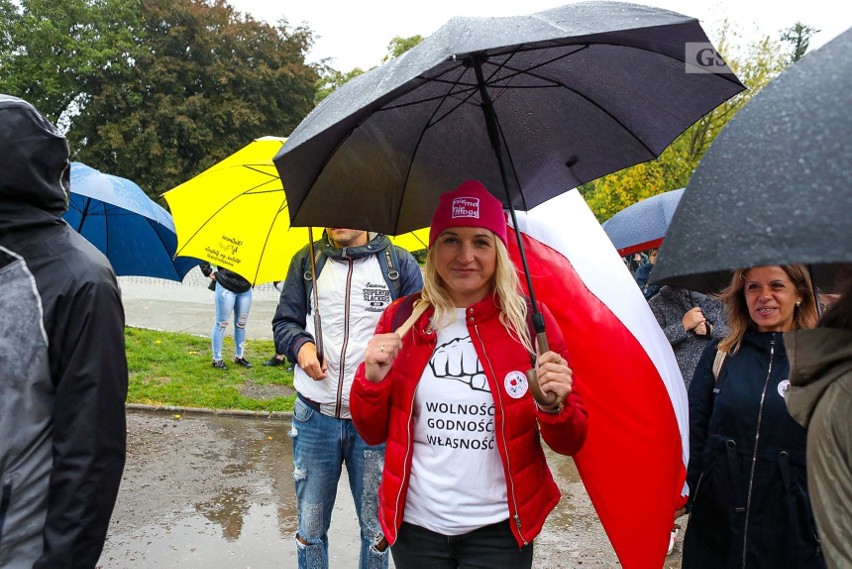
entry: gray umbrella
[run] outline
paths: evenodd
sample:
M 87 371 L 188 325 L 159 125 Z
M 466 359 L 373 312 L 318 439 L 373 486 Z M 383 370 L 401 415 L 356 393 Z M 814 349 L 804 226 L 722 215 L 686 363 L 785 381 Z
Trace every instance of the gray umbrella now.
M 672 284 L 693 290 L 714 291 L 728 283 L 731 268 L 799 263 L 816 266 L 813 274 L 817 283 L 831 281 L 831 263 L 852 262 L 852 108 L 850 104 L 852 89 L 852 28 L 786 69 L 742 108 L 711 145 L 688 184 L 670 226 L 656 264 L 650 276 L 651 282 Z
M 501 18 L 454 18 L 410 51 L 356 78 L 336 90 L 302 121 L 274 159 L 284 184 L 293 225 L 358 227 L 395 235 L 428 226 L 440 195 L 468 179 L 477 179 L 505 204 L 524 211 L 576 186 L 609 173 L 657 157 L 683 130 L 744 87 L 725 66 L 698 55 L 715 52 L 696 19 L 656 8 L 617 2 L 587 2 L 572 4 L 528 16 Z
M 658 247 L 662 243 L 684 190 L 682 188 L 661 193 L 639 201 L 621 210 L 603 223 L 602 227 L 621 256 L 625 257 L 634 253 Z

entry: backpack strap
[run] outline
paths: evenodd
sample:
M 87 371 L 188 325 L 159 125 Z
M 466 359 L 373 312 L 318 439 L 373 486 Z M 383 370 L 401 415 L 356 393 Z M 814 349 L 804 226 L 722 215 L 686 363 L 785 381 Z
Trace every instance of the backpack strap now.
M 716 354 L 714 360 L 712 369 L 715 381 L 718 382 L 719 377 L 722 366 L 726 357 L 727 353 L 722 351 L 717 348 Z
M 727 352 L 720 351 L 717 346 L 717 351 L 714 360 L 712 369 L 714 377 L 713 398 L 721 391 L 725 378 L 720 382 L 721 371 L 726 360 Z
M 306 255 L 303 259 L 302 265 L 303 271 L 303 278 L 307 302 L 307 309 L 310 310 L 311 297 L 313 286 L 313 280 L 310 265 L 310 258 Z M 316 241 L 313 248 L 314 260 L 314 264 L 316 268 L 317 277 L 318 277 L 326 261 L 326 256 L 322 254 L 320 241 Z
M 395 291 L 394 298 L 398 298 L 402 289 L 402 285 L 398 268 L 399 264 L 396 249 L 393 243 L 389 243 L 383 250 L 383 255 L 386 267 L 386 277 L 389 282 L 388 284 L 392 285 Z

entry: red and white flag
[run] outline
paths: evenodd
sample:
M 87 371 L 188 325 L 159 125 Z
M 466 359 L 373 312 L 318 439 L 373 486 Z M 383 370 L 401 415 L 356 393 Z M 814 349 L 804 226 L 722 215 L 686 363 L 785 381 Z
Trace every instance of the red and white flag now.
M 685 501 L 688 454 L 688 396 L 673 352 L 634 279 L 578 191 L 573 189 L 526 213 L 516 213 L 537 301 L 543 301 L 555 316 L 566 340 L 577 387 L 589 414 L 589 429 L 586 443 L 575 459 L 581 478 L 619 560 L 626 569 L 658 569 L 664 565 L 675 509 Z M 510 255 L 520 268 L 517 238 L 509 235 Z

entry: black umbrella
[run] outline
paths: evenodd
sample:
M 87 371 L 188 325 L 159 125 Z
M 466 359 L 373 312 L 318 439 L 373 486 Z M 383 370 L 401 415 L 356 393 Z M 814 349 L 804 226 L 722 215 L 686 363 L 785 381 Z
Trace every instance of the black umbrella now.
M 454 18 L 410 51 L 356 78 L 336 90 L 302 121 L 274 159 L 284 183 L 293 225 L 358 227 L 394 235 L 428 226 L 440 194 L 468 179 L 477 179 L 507 205 L 524 211 L 580 184 L 658 156 L 683 130 L 744 87 L 726 67 L 716 74 L 684 59 L 696 45 L 712 48 L 696 19 L 656 8 L 616 2 L 587 2 L 572 4 L 528 16 L 501 18 Z
M 674 217 L 649 280 L 709 292 L 728 284 L 731 269 L 765 265 L 803 264 L 814 265 L 815 282 L 830 283 L 832 271 L 828 263 L 852 262 L 852 113 L 850 99 L 852 88 L 852 28 L 786 69 L 742 108 L 711 145 L 688 184 Z
M 713 49 L 696 19 L 646 6 L 612 2 L 589 2 L 572 4 L 529 16 L 505 18 L 454 18 L 407 53 L 350 81 L 325 99 L 293 132 L 274 160 L 284 184 L 293 225 L 353 227 L 396 234 L 427 226 L 442 193 L 469 179 L 478 179 L 511 210 L 528 209 L 582 183 L 658 156 L 683 130 L 744 87 L 729 70 L 700 66 L 695 46 Z

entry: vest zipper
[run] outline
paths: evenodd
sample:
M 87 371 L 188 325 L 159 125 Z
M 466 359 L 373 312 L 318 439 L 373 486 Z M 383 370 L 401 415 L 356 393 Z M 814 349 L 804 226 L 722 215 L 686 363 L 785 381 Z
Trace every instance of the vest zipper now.
M 768 368 L 761 395 L 756 427 L 752 460 L 748 484 L 748 490 L 746 504 L 745 521 L 743 531 L 742 558 L 742 568 L 746 569 L 746 557 L 750 512 L 750 508 L 758 450 L 763 410 L 774 358 L 775 338 L 775 333 L 773 333 L 770 345 L 770 356 Z
M 345 372 L 346 352 L 348 344 L 351 301 L 351 285 L 354 268 L 353 260 L 347 256 L 345 247 L 342 256 L 347 260 L 348 266 L 344 307 L 344 322 L 343 339 L 339 363 L 338 381 L 336 397 L 335 417 L 340 418 L 342 406 L 342 398 Z
M 413 459 L 413 410 L 415 403 L 416 395 L 416 391 L 419 387 L 419 379 L 418 383 L 415 387 L 415 392 L 412 396 L 408 411 L 407 425 L 406 450 L 403 466 L 403 477 L 410 480 L 411 466 Z M 400 511 L 400 503 L 403 492 L 403 487 L 407 484 L 400 484 L 394 503 L 394 523 L 397 536 L 405 513 Z

